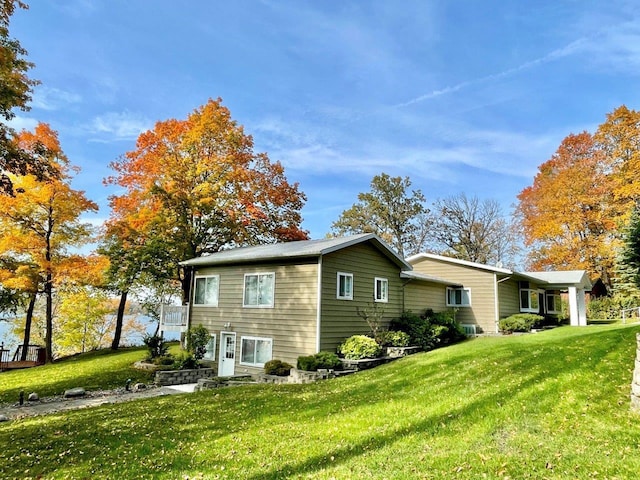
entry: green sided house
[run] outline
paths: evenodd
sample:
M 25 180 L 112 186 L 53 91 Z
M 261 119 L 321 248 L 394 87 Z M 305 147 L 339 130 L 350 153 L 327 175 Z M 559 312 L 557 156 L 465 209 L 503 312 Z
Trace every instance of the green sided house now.
M 473 325 L 478 332 L 493 333 L 498 331 L 498 323 L 500 319 L 517 313 L 560 314 L 562 294 L 568 299 L 570 324 L 576 326 L 586 325 L 586 315 L 585 292 L 591 289 L 591 283 L 586 272 L 582 270 L 541 272 L 517 272 L 512 270 L 426 253 L 422 253 L 407 258 L 407 262 L 412 266 L 414 275 L 419 274 L 442 276 L 460 284 L 460 286 L 447 286 L 445 303 L 448 308 L 457 308 L 456 317 L 461 324 Z
M 161 316 L 161 330 L 185 330 L 188 325 L 204 325 L 211 336 L 206 359 L 217 362 L 219 376 L 262 372 L 264 364 L 271 359 L 278 359 L 295 365 L 298 357 L 324 351 L 334 351 L 350 335 L 370 333 L 369 327 L 358 311 L 376 304 L 383 309 L 385 323 L 401 314 L 406 307 L 405 285 L 410 282 L 424 299 L 438 298 L 444 308 L 445 289 L 449 285 L 458 285 L 424 274 L 412 275 L 410 266 L 375 234 L 364 234 L 349 237 L 302 241 L 233 249 L 181 262 L 182 266 L 193 271 L 192 297 L 186 322 L 179 313 L 182 307 L 166 307 Z

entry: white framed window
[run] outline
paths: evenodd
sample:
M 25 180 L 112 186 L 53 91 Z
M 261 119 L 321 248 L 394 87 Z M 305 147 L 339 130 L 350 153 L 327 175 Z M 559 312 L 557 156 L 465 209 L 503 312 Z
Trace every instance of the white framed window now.
M 241 337 L 241 345 L 240 364 L 244 365 L 262 367 L 267 362 L 272 359 L 272 353 L 273 339 L 247 336 L 245 337 Z
M 376 277 L 374 280 L 374 298 L 375 302 L 388 302 L 388 279 Z
M 220 280 L 218 275 L 213 275 L 209 276 L 195 276 L 194 301 L 194 305 L 218 306 L 219 284 Z
M 254 308 L 273 308 L 274 304 L 275 280 L 275 272 L 267 273 L 245 274 L 244 279 L 244 285 L 243 306 Z
M 466 307 L 471 306 L 471 296 L 469 288 L 461 288 L 447 287 L 446 296 L 446 305 L 452 307 Z
M 547 313 L 561 313 L 562 309 L 561 297 L 559 293 L 555 292 L 546 292 L 546 297 Z
M 216 357 L 215 355 L 216 353 L 216 334 L 210 334 L 210 337 L 208 342 L 206 346 L 206 350 L 203 359 L 211 361 L 215 361 Z
M 539 297 L 538 290 L 534 289 L 520 289 L 520 312 L 539 313 Z
M 337 287 L 336 298 L 343 300 L 353 300 L 353 274 L 341 272 L 337 272 Z

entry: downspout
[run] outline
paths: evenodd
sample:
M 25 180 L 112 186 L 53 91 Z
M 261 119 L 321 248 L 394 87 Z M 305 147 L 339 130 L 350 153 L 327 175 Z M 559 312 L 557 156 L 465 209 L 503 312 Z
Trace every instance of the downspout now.
M 316 324 L 316 353 L 320 353 L 321 343 L 321 323 L 322 301 L 322 255 L 318 256 L 317 281 L 317 301 Z

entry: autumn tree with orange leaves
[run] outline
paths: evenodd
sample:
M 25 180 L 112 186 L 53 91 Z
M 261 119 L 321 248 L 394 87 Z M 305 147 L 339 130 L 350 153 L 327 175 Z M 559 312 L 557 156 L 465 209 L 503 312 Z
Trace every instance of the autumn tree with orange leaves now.
M 533 185 L 526 188 L 518 195 L 519 202 L 517 213 L 524 231 L 525 241 L 530 248 L 529 259 L 530 267 L 537 270 L 556 269 L 585 269 L 594 277 L 600 277 L 609 286 L 613 268 L 616 224 L 610 213 L 615 199 L 611 192 L 611 179 L 607 174 L 605 154 L 588 131 L 567 136 L 551 159 L 539 166 Z
M 181 282 L 184 302 L 189 298 L 190 272 L 180 272 L 178 262 L 235 246 L 304 239 L 308 236 L 300 227 L 302 219 L 300 212 L 306 199 L 296 184 L 290 184 L 286 179 L 283 166 L 278 162 L 271 162 L 266 153 L 256 153 L 253 149 L 253 139 L 231 117 L 230 111 L 218 99 L 209 101 L 189 114 L 185 121 L 172 119 L 156 123 L 155 127 L 139 136 L 135 148 L 111 165 L 117 174 L 106 179 L 106 183 L 121 186 L 126 192 L 110 198 L 112 210 L 111 223 L 123 222 L 137 234 L 138 242 L 145 244 L 153 237 L 160 240 L 171 258 L 174 277 Z
M 38 293 L 44 293 L 46 301 L 45 326 L 45 344 L 48 362 L 53 360 L 53 295 L 55 284 L 79 279 L 86 282 L 95 282 L 95 278 L 106 266 L 99 258 L 91 259 L 69 253 L 69 247 L 78 247 L 90 240 L 91 226 L 80 221 L 80 215 L 86 211 L 97 211 L 97 205 L 86 198 L 84 192 L 72 189 L 70 185 L 74 169 L 61 149 L 56 132 L 47 125 L 39 123 L 33 132 L 24 131 L 17 135 L 16 142 L 18 147 L 41 162 L 55 167 L 56 177 L 41 181 L 35 175 L 10 176 L 15 189 L 14 196 L 0 195 L 0 256 L 4 259 L 3 268 L 0 272 L 0 280 L 5 288 L 24 291 L 32 300 Z M 29 342 L 26 334 L 25 343 Z

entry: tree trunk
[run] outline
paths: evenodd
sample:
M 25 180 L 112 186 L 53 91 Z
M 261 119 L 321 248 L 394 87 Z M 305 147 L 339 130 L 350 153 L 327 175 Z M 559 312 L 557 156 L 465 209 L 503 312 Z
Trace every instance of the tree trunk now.
M 125 290 L 121 292 L 120 300 L 117 312 L 116 323 L 113 341 L 112 340 L 111 349 L 113 350 L 117 350 L 121 339 L 123 324 L 124 313 L 127 301 L 128 291 Z
M 26 314 L 24 335 L 20 361 L 26 361 L 27 357 L 30 340 L 30 336 L 34 309 L 37 297 L 37 294 L 34 292 L 30 297 L 28 306 Z
M 193 267 L 182 267 L 183 274 L 180 279 L 181 283 L 182 295 L 182 304 L 186 305 L 189 301 L 191 293 L 191 289 L 193 272 Z
M 53 352 L 52 350 L 53 344 L 52 340 L 53 336 L 53 318 L 52 320 L 53 310 L 52 306 L 53 302 L 52 274 L 49 271 L 46 276 L 45 288 L 44 288 L 46 300 L 46 326 L 45 341 L 46 359 L 46 363 L 53 363 Z

